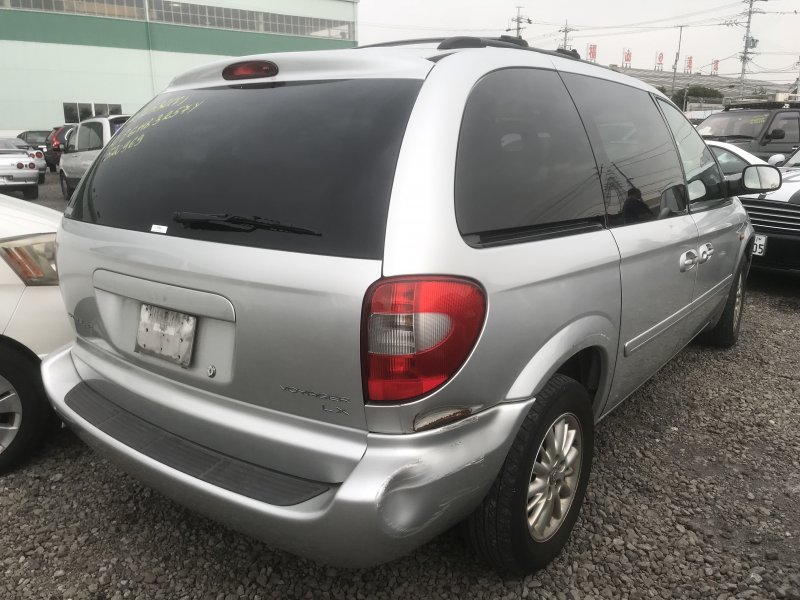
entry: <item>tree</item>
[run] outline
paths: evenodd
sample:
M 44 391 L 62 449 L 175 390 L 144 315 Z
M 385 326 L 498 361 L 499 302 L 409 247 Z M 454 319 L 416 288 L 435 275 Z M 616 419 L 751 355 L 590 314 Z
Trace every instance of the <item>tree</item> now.
M 682 108 L 684 107 L 684 100 L 701 101 L 711 103 L 724 97 L 723 93 L 716 89 L 704 86 L 696 85 L 692 85 L 687 88 L 675 90 L 674 94 L 672 94 L 671 99 L 676 105 Z

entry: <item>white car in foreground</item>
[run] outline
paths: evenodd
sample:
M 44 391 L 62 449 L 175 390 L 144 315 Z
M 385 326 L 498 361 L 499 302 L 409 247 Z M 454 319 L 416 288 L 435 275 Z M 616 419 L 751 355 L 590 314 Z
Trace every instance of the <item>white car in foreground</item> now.
M 62 216 L 59 212 L 0 194 L 0 473 L 7 471 L 26 458 L 37 444 L 48 424 L 55 419 L 44 393 L 39 367 L 41 359 L 51 351 L 69 342 L 74 335 L 60 294 L 55 259 L 55 233 Z
M 775 191 L 739 196 L 748 214 L 756 233 L 753 248 L 753 266 L 757 268 L 800 274 L 800 150 L 787 158 L 780 154 L 769 158 L 769 164 L 779 164 L 782 172 L 782 186 Z M 725 176 L 739 173 L 744 166 L 752 164 L 766 164 L 762 160 L 734 145 L 708 140 L 707 144 L 716 155 Z

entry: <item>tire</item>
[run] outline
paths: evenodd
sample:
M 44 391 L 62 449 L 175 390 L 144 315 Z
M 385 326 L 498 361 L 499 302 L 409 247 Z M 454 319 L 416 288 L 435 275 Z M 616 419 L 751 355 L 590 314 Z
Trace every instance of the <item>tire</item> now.
M 735 345 L 738 340 L 745 303 L 747 270 L 745 260 L 739 266 L 734 275 L 734 282 L 731 288 L 722 313 L 716 325 L 712 328 L 699 334 L 697 339 L 700 343 L 710 346 L 725 348 L 729 348 Z
M 462 525 L 465 537 L 476 553 L 501 573 L 514 576 L 528 574 L 544 567 L 559 554 L 567 542 L 581 508 L 589 478 L 593 453 L 594 422 L 590 398 L 584 387 L 575 380 L 556 373 L 537 396 L 512 445 L 500 472 L 483 502 Z M 564 470 L 562 460 L 547 474 L 533 472 L 534 467 L 547 470 L 548 455 L 545 446 L 552 439 L 548 435 L 555 426 L 566 421 L 575 433 L 573 440 L 579 443 L 578 447 L 573 445 L 566 456 L 573 456 L 572 465 Z M 562 517 L 533 531 L 529 527 L 529 516 L 547 502 L 537 503 L 536 499 L 545 500 L 552 489 L 560 489 Z M 534 495 L 533 512 L 529 511 L 529 486 L 538 480 L 543 487 L 542 494 Z M 545 507 L 540 514 L 542 519 L 533 523 L 545 525 Z M 571 486 L 558 486 L 559 478 Z M 568 487 L 575 491 L 570 498 Z
M 0 350 L 0 475 L 14 468 L 27 458 L 38 445 L 54 414 L 47 401 L 41 380 L 38 362 L 16 350 L 2 346 Z
M 60 183 L 61 189 L 65 202 L 69 203 L 73 191 L 70 187 L 65 176 L 62 171 L 60 175 Z
M 56 171 L 56 166 L 53 164 L 49 164 L 48 166 L 49 170 L 51 173 L 55 173 Z
M 38 180 L 38 184 L 40 185 L 45 183 L 45 173 L 40 173 L 39 176 Z
M 34 200 L 38 199 L 39 195 L 39 189 L 38 184 L 34 188 L 26 187 L 23 191 L 23 197 L 27 200 Z

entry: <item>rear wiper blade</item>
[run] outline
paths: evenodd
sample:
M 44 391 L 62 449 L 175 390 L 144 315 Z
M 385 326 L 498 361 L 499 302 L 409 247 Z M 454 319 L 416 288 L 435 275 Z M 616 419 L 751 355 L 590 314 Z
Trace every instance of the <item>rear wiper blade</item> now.
M 321 233 L 311 229 L 299 227 L 277 221 L 256 216 L 250 216 L 234 215 L 226 213 L 199 213 L 176 211 L 173 216 L 173 221 L 180 223 L 191 228 L 220 229 L 248 232 L 260 229 L 305 235 L 321 236 Z

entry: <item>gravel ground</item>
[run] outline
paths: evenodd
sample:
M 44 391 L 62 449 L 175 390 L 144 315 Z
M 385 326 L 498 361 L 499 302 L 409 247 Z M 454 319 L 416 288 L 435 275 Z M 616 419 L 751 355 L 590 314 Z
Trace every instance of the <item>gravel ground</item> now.
M 599 426 L 595 461 L 585 506 L 566 551 L 544 571 L 521 580 L 503 580 L 469 554 L 455 532 L 449 532 L 402 560 L 371 570 L 350 571 L 328 568 L 275 550 L 196 515 L 134 481 L 88 449 L 67 430 L 55 435 L 26 467 L 0 480 L 0 598 L 117 600 L 123 598 L 149 599 L 318 598 L 547 598 L 800 598 L 800 280 L 754 273 L 751 278 L 741 339 L 732 351 L 715 351 L 691 345 Z

